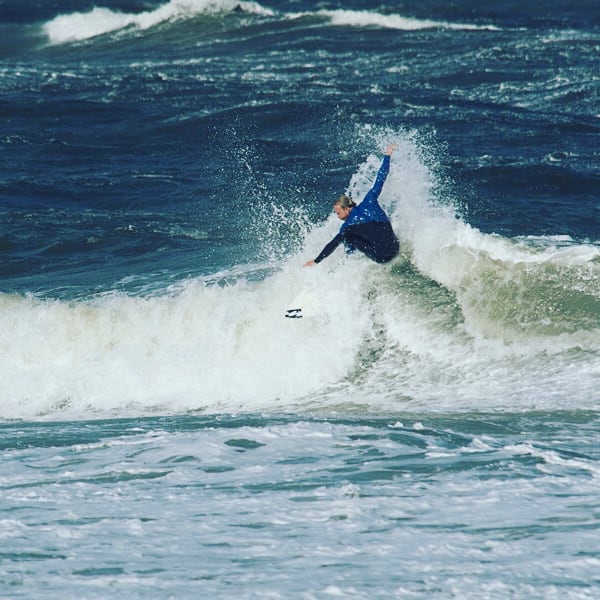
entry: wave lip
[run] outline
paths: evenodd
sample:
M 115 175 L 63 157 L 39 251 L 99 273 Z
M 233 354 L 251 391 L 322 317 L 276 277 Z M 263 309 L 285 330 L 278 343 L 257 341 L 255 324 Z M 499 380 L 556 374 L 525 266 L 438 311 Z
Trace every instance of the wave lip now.
M 125 13 L 101 7 L 96 7 L 90 11 L 72 13 L 58 16 L 44 24 L 42 29 L 52 45 L 58 45 L 66 43 L 82 41 L 130 27 L 134 27 L 141 30 L 149 29 L 165 22 L 183 20 L 203 14 L 215 14 L 239 10 L 265 16 L 272 16 L 274 12 L 257 3 L 231 0 L 171 0 L 155 10 L 138 13 Z

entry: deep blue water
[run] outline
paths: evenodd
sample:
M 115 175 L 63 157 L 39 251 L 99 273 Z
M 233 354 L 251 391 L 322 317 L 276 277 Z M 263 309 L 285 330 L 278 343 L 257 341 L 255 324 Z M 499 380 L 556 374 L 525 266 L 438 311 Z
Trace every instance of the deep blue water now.
M 600 10 L 594 0 L 531 2 L 238 2 L 226 0 L 0 2 L 0 445 L 5 459 L 0 484 L 0 595 L 8 597 L 127 597 L 370 598 L 596 598 L 600 590 L 598 427 L 600 388 Z M 381 200 L 401 240 L 401 256 L 385 267 L 339 251 L 313 269 L 302 268 L 338 230 L 330 204 L 343 191 L 359 198 L 368 190 L 388 142 L 398 143 Z M 293 321 L 282 317 L 296 299 L 305 304 L 307 318 Z

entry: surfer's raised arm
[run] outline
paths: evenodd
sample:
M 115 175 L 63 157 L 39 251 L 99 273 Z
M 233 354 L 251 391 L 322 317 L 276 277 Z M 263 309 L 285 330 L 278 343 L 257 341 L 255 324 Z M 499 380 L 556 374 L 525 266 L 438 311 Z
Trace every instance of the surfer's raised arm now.
M 303 266 L 308 267 L 314 266 L 332 253 L 343 241 L 347 253 L 351 253 L 358 249 L 374 261 L 380 263 L 386 263 L 393 259 L 399 252 L 399 242 L 394 233 L 389 219 L 379 204 L 378 199 L 388 174 L 390 165 L 390 157 L 398 145 L 392 142 L 383 150 L 384 158 L 374 184 L 361 203 L 357 205 L 348 195 L 339 196 L 332 208 L 340 220 L 344 221 L 338 233 L 323 249 L 315 259 L 307 261 Z
M 392 143 L 387 146 L 383 152 L 384 155 L 390 156 L 392 155 L 394 150 L 396 150 L 398 148 L 398 144 L 394 143 Z

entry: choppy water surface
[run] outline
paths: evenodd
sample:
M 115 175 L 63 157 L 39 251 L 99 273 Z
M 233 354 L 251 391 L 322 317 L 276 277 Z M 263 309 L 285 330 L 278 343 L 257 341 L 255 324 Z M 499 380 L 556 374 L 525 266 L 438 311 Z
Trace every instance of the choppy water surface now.
M 598 417 L 589 413 L 558 412 L 513 414 L 465 414 L 429 417 L 420 421 L 409 415 L 404 423 L 385 418 L 181 417 L 73 423 L 20 424 L 2 426 L 3 453 L 9 466 L 2 476 L 3 504 L 12 506 L 0 523 L 5 544 L 1 571 L 4 588 L 13 597 L 95 597 L 118 592 L 137 597 L 193 597 L 200 593 L 213 597 L 457 597 L 461 596 L 500 597 L 592 598 L 598 593 Z

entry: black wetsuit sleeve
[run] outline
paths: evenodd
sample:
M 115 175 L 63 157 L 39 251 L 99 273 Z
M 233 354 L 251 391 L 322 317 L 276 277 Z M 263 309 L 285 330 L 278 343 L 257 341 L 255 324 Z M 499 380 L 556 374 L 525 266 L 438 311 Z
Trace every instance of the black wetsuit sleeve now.
M 323 249 L 319 255 L 315 259 L 315 263 L 319 263 L 325 258 L 329 256 L 340 244 L 343 241 L 344 237 L 342 233 L 338 233 Z

